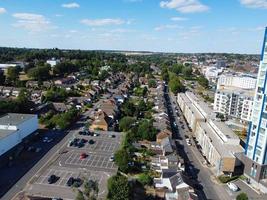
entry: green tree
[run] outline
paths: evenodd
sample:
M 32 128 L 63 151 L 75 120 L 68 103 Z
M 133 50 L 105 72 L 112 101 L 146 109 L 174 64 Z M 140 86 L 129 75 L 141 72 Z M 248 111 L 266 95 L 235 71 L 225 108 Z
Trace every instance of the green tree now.
M 150 79 L 148 82 L 149 89 L 150 88 L 156 88 L 157 87 L 157 83 L 155 79 Z
M 192 71 L 193 73 L 192 67 L 184 67 L 182 71 L 183 75 L 188 78 L 192 76 Z
M 78 70 L 80 69 L 73 64 L 74 63 L 68 62 L 62 62 L 60 63 L 59 63 L 53 67 L 53 74 L 60 75 L 64 75 L 66 73 L 70 73 Z
M 121 108 L 122 114 L 125 116 L 134 116 L 136 112 L 136 108 L 132 101 L 127 100 L 127 101 L 124 102 Z
M 0 70 L 0 85 L 3 85 L 5 83 L 6 77 L 4 74 L 4 72 Z
M 47 80 L 50 76 L 50 69 L 51 69 L 49 65 L 45 65 L 43 66 L 39 66 L 29 69 L 27 75 L 32 78 L 39 81 Z
M 120 175 L 114 175 L 116 176 L 112 176 L 108 181 L 108 195 L 107 199 L 110 200 L 129 200 L 130 192 L 130 187 L 128 181 L 129 180 L 125 177 Z
M 161 75 L 163 80 L 167 82 L 169 81 L 169 75 L 168 68 L 167 67 L 163 67 L 162 70 Z
M 153 122 L 150 120 L 144 120 L 140 122 L 138 127 L 137 134 L 140 138 L 140 139 L 152 141 L 155 140 L 157 131 L 153 126 Z
M 153 178 L 147 173 L 143 173 L 139 175 L 138 180 L 142 185 L 152 185 L 153 181 Z
M 169 82 L 169 86 L 172 92 L 176 94 L 177 93 L 186 91 L 185 90 L 185 89 L 184 85 L 183 85 L 178 77 L 173 77 L 175 78 L 171 78 L 171 80 Z
M 21 72 L 21 68 L 18 66 L 14 67 L 9 67 L 7 70 L 7 77 L 8 81 L 14 83 L 18 81 L 20 70 Z
M 238 194 L 236 198 L 236 200 L 248 200 L 249 199 L 246 193 L 242 192 L 243 193 Z
M 104 70 L 100 73 L 99 78 L 99 80 L 103 81 L 104 80 L 107 78 L 108 78 L 109 74 L 108 71 Z
M 199 84 L 203 87 L 206 88 L 210 87 L 209 86 L 209 82 L 202 74 L 199 78 L 198 76 L 198 80 L 197 78 Z
M 123 148 L 119 150 L 115 153 L 115 162 L 119 167 L 119 168 L 122 172 L 127 173 L 129 170 L 129 166 L 128 164 L 131 160 L 130 156 L 127 150 Z
M 79 189 L 76 197 L 75 200 L 85 200 L 83 193 L 82 193 Z
M 131 129 L 132 126 L 135 122 L 136 121 L 134 117 L 131 117 L 127 116 L 125 117 L 124 117 L 120 120 L 119 125 L 120 130 L 124 131 L 125 132 Z
M 181 64 L 174 64 L 172 67 L 172 72 L 173 72 L 178 75 L 181 73 L 182 73 L 184 66 Z

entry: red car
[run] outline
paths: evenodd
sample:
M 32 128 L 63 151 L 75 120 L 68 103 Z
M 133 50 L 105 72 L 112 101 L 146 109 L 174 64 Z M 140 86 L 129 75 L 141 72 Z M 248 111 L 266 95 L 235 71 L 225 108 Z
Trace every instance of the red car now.
M 87 154 L 85 153 L 81 153 L 80 158 L 82 160 L 86 158 L 87 156 Z

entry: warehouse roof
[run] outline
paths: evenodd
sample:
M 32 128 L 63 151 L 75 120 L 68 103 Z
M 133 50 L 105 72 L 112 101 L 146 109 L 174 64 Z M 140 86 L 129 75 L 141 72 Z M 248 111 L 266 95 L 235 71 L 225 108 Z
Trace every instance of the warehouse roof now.
M 28 114 L 21 114 L 13 113 L 10 113 L 6 114 L 2 116 L 0 116 L 0 125 L 18 125 L 32 118 L 36 117 L 36 115 Z M 2 130 L 1 131 L 2 133 Z
M 0 129 L 0 140 L 14 133 L 15 132 L 17 131 L 15 130 L 6 130 Z

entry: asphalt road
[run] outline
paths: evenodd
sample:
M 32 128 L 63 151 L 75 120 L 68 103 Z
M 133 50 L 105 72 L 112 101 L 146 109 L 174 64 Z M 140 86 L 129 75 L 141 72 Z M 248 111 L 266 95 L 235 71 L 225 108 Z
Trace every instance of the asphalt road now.
M 193 146 L 188 146 L 185 140 L 185 134 L 189 135 L 191 132 L 187 128 L 185 124 L 183 129 L 182 129 L 177 116 L 175 112 L 175 107 L 179 108 L 178 109 L 178 114 L 183 121 L 183 125 L 185 122 L 183 117 L 181 111 L 176 103 L 175 97 L 171 96 L 169 92 L 165 93 L 166 99 L 166 103 L 169 110 L 169 113 L 171 120 L 173 131 L 175 133 L 174 137 L 183 147 L 177 147 L 179 153 L 184 159 L 186 164 L 185 169 L 186 167 L 186 173 L 192 175 L 197 178 L 195 180 L 191 180 L 193 184 L 198 183 L 203 187 L 203 191 L 199 190 L 197 193 L 200 199 L 219 200 L 230 200 L 232 199 L 223 186 L 216 183 L 212 180 L 213 175 L 211 171 L 202 163 L 204 160 L 197 148 Z M 173 125 L 174 121 L 178 125 L 176 126 Z M 190 165 L 192 169 L 193 167 L 193 170 L 188 169 Z

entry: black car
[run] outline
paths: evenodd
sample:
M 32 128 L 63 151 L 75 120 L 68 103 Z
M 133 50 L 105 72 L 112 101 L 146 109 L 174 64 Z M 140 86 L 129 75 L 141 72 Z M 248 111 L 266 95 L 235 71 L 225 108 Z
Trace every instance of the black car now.
M 80 143 L 81 143 L 85 144 L 87 141 L 87 140 L 82 138 L 80 141 Z
M 55 175 L 51 175 L 48 179 L 48 183 L 51 184 L 55 183 L 58 179 L 59 178 Z
M 81 186 L 83 183 L 83 181 L 79 178 L 78 178 L 74 179 L 74 181 L 73 186 L 77 188 Z
M 70 187 L 72 186 L 75 180 L 73 177 L 70 177 L 67 182 L 66 185 Z
M 77 188 L 81 186 L 83 183 L 83 182 L 80 178 L 76 178 L 70 177 L 67 182 L 66 185 L 70 187 L 72 186 Z
M 79 131 L 78 134 L 81 135 L 85 135 L 87 134 L 83 131 Z
M 89 140 L 88 143 L 92 145 L 93 144 L 95 143 L 94 140 Z

